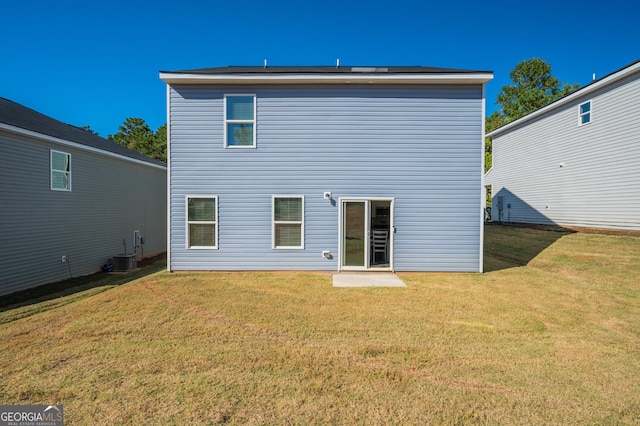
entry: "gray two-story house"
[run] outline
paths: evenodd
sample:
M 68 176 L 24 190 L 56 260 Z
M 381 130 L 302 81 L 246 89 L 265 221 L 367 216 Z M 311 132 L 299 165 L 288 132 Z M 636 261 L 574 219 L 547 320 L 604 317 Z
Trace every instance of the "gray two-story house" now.
M 602 228 L 640 230 L 640 61 L 636 61 L 589 84 L 577 91 L 487 134 L 493 138 L 493 165 L 486 175 L 486 185 L 492 193 L 492 220 L 497 221 Z
M 492 72 L 420 67 L 225 67 L 180 71 L 161 71 L 160 78 L 167 83 L 169 154 L 169 191 L 168 270 L 189 270 L 470 271 L 482 271 L 483 245 L 483 150 L 486 83 L 492 79 Z
M 7 294 L 99 271 L 113 256 L 125 253 L 140 258 L 164 252 L 166 247 L 166 165 L 82 129 L 69 125 L 9 100 L 0 98 L 0 295 Z

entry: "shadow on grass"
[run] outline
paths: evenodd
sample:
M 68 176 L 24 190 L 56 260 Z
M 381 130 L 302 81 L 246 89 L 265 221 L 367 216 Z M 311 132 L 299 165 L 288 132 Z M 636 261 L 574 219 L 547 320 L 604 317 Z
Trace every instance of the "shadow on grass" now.
M 490 223 L 485 225 L 484 258 L 484 272 L 489 272 L 527 265 L 535 257 L 562 237 L 576 232 L 576 231 L 558 226 L 522 224 L 511 223 L 507 224 Z
M 93 274 L 44 285 L 0 297 L 0 312 L 8 311 L 35 305 L 45 305 L 50 309 L 52 305 L 60 306 L 93 294 L 99 293 L 113 287 L 121 285 L 162 270 L 166 268 L 166 252 L 153 257 L 146 258 L 138 262 L 138 268 L 132 272 L 124 273 L 112 273 L 98 272 Z M 48 308 L 33 308 L 39 312 Z M 0 324 L 7 321 L 0 320 Z M 27 314 L 19 317 L 29 316 Z

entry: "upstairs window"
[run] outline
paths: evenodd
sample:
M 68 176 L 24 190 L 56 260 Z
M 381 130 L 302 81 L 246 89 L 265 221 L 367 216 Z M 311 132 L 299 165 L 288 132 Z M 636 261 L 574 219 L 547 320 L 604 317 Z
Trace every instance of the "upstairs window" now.
M 232 148 L 255 148 L 256 134 L 255 118 L 256 112 L 256 99 L 255 95 L 225 95 L 225 137 L 225 147 Z
M 273 196 L 273 248 L 303 249 L 304 231 L 303 220 L 304 214 L 303 210 L 304 200 L 303 196 Z
M 187 248 L 194 249 L 217 249 L 217 197 L 212 197 L 187 197 Z
M 579 105 L 579 124 L 580 126 L 591 122 L 591 101 L 588 101 Z
M 67 153 L 53 150 L 50 150 L 50 186 L 51 190 L 62 191 L 71 191 L 71 155 Z

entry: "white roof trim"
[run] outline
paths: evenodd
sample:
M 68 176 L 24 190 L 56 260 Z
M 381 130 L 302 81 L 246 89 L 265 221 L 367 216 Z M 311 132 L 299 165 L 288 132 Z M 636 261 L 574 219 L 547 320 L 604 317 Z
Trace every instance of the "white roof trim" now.
M 485 137 L 492 137 L 510 130 L 536 118 L 548 112 L 561 107 L 568 103 L 572 102 L 579 97 L 587 96 L 600 89 L 640 71 L 640 61 L 611 74 L 584 87 L 539 109 L 520 118 L 488 133 Z
M 166 166 L 164 166 L 147 162 L 108 151 L 78 143 L 62 139 L 14 126 L 4 123 L 0 123 L 0 130 L 4 130 L 13 133 L 35 138 L 44 141 L 77 149 L 127 161 L 159 169 L 166 170 Z
M 168 84 L 213 84 L 228 85 L 251 84 L 483 84 L 493 79 L 493 73 L 489 72 L 471 73 L 466 73 L 390 74 L 304 74 L 269 75 L 263 74 L 199 74 L 160 72 L 160 78 Z

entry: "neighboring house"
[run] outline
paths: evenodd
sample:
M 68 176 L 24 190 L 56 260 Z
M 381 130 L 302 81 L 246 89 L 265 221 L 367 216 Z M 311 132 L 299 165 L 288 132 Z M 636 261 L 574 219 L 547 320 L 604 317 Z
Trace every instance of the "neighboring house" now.
M 492 195 L 492 220 L 499 221 L 603 228 L 640 229 L 640 60 L 583 87 L 579 90 L 488 134 L 493 140 L 493 166 L 485 175 L 485 182 Z
M 169 184 L 169 213 L 168 270 L 329 270 L 482 271 L 483 245 L 483 159 L 485 84 L 493 77 L 491 72 L 418 67 L 225 67 L 160 73 L 160 78 L 168 84 Z
M 0 295 L 6 294 L 98 271 L 113 256 L 124 252 L 124 239 L 127 252 L 133 253 L 134 231 L 144 238 L 144 244 L 139 240 L 135 249 L 139 257 L 166 252 L 166 168 L 164 164 L 86 131 L 63 123 L 6 99 L 0 98 Z

